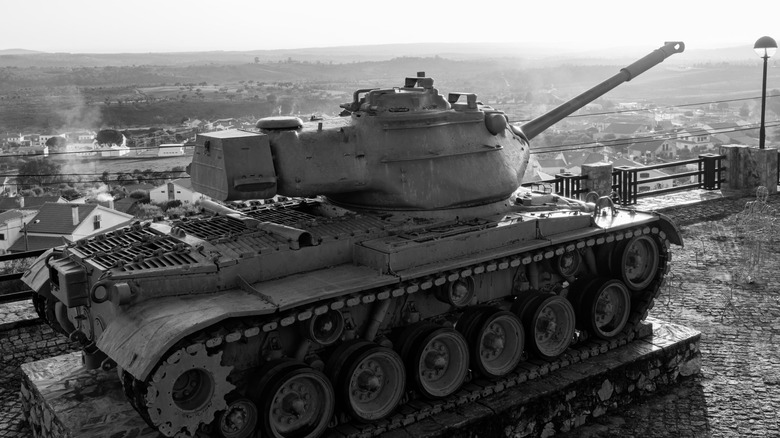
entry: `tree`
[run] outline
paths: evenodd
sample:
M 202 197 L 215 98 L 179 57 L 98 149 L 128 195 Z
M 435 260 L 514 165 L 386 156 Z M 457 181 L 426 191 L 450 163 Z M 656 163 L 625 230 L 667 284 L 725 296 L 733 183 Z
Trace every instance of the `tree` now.
M 59 148 L 63 147 L 67 145 L 67 141 L 64 137 L 58 136 L 54 136 L 46 140 L 45 144 L 47 147 L 54 148 Z
M 44 186 L 53 182 L 61 178 L 60 173 L 61 169 L 61 165 L 47 160 L 35 159 L 26 162 L 19 167 L 19 172 L 18 179 L 22 185 L 27 187 L 34 186 Z
M 123 139 L 123 135 L 119 131 L 111 129 L 103 129 L 98 132 L 96 136 L 96 140 L 98 144 L 122 144 Z

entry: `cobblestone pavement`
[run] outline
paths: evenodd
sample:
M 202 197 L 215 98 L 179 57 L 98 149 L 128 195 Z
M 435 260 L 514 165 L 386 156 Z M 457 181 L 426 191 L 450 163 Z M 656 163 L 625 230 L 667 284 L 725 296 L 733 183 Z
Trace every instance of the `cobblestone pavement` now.
M 657 318 L 685 325 L 701 331 L 702 372 L 619 412 L 610 412 L 562 437 L 707 437 L 780 436 L 780 346 L 780 277 L 775 268 L 780 265 L 780 233 L 766 235 L 765 258 L 757 279 L 750 283 L 742 280 L 746 265 L 743 242 L 734 238 L 735 218 L 754 197 L 724 197 L 721 192 L 692 192 L 653 199 L 643 199 L 636 209 L 663 211 L 680 225 L 686 248 L 674 248 L 672 266 L 667 283 L 651 314 Z M 29 429 L 21 422 L 21 408 L 18 400 L 20 364 L 74 350 L 74 345 L 41 324 L 7 325 L 7 321 L 28 319 L 35 313 L 29 304 L 14 307 L 0 306 L 0 438 L 30 437 Z M 780 212 L 780 194 L 769 198 L 769 206 Z

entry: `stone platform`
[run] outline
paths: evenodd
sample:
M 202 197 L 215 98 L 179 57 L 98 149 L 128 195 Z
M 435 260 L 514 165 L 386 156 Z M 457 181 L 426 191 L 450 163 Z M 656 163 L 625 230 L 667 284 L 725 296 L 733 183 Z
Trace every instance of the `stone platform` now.
M 385 432 L 381 436 L 388 438 L 435 437 L 502 437 L 551 436 L 559 432 L 566 432 L 612 410 L 636 401 L 664 386 L 674 384 L 680 378 L 698 373 L 700 368 L 699 332 L 682 326 L 649 318 L 645 329 L 648 335 L 620 347 L 536 377 L 470 403 L 442 411 L 414 423 Z M 115 372 L 87 371 L 82 367 L 80 353 L 72 353 L 22 365 L 22 380 L 21 395 L 24 412 L 35 437 L 70 437 L 156 438 L 162 436 L 149 428 L 126 400 Z M 335 437 L 343 436 L 344 427 L 328 434 Z M 356 436 L 373 436 L 378 430 L 365 434 L 356 429 Z

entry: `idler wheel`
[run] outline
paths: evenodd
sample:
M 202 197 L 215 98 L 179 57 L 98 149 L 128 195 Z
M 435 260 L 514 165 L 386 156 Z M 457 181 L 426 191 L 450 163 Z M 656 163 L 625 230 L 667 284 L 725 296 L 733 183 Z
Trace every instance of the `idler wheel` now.
M 366 422 L 378 420 L 389 416 L 400 402 L 404 394 L 406 375 L 403 362 L 399 354 L 392 350 L 367 341 L 356 341 L 352 343 L 343 344 L 336 349 L 326 365 L 326 369 L 337 391 L 344 411 L 357 420 Z
M 345 323 L 343 315 L 337 310 L 329 310 L 322 314 L 313 316 L 306 325 L 306 336 L 310 339 L 324 346 L 333 344 L 340 339 L 343 333 Z
M 645 289 L 653 281 L 656 276 L 659 264 L 659 252 L 658 245 L 654 239 L 647 235 L 639 235 L 633 237 L 618 247 L 618 256 L 612 258 L 613 267 L 613 271 L 618 278 L 632 291 L 639 291 Z
M 523 324 L 527 335 L 527 343 L 530 351 L 538 357 L 545 359 L 552 359 L 563 353 L 569 346 L 573 337 L 575 326 L 575 313 L 570 301 L 560 296 L 552 294 L 545 294 L 537 297 L 531 302 L 523 320 Z
M 440 287 L 439 291 L 434 295 L 441 301 L 452 306 L 460 308 L 467 306 L 472 300 L 475 295 L 475 290 L 474 279 L 471 277 L 463 277 Z
M 326 430 L 335 408 L 335 397 L 333 388 L 327 377 L 321 372 L 311 368 L 302 363 L 288 359 L 280 359 L 266 363 L 256 374 L 257 378 L 250 391 L 259 411 L 259 421 L 261 436 L 279 438 L 312 438 L 321 436 Z
M 451 328 L 432 325 L 427 325 L 422 336 L 416 336 L 412 341 L 408 355 L 402 357 L 407 364 L 409 374 L 416 388 L 423 396 L 433 399 L 445 397 L 457 391 L 463 383 L 467 375 L 469 366 L 469 349 L 466 341 L 462 334 Z
M 235 386 L 228 382 L 228 377 L 233 367 L 221 365 L 222 351 L 210 355 L 203 344 L 195 344 L 173 352 L 163 361 L 145 382 L 145 394 L 143 385 L 139 385 L 136 399 L 137 405 L 143 409 L 150 424 L 166 436 L 173 436 L 181 432 L 194 436 L 200 425 L 212 423 L 216 413 L 227 408 L 226 396 Z
M 216 420 L 216 429 L 219 436 L 223 438 L 249 438 L 254 433 L 258 423 L 258 414 L 256 406 L 253 402 L 246 398 L 238 397 L 229 402 L 226 410 L 219 413 Z
M 613 338 L 622 332 L 629 318 L 631 309 L 631 300 L 629 291 L 621 281 L 613 279 L 600 279 L 585 290 L 580 302 L 577 322 L 581 327 L 597 337 L 605 340 Z
M 573 278 L 579 269 L 582 261 L 582 257 L 578 251 L 568 251 L 563 254 L 556 257 L 554 260 L 556 270 L 565 278 L 569 280 Z
M 458 328 L 464 335 L 470 347 L 471 352 L 470 357 L 471 368 L 483 376 L 490 378 L 500 377 L 507 374 L 513 370 L 523 358 L 524 338 L 524 331 L 521 321 L 514 313 L 490 307 L 481 307 L 465 313 L 458 322 Z

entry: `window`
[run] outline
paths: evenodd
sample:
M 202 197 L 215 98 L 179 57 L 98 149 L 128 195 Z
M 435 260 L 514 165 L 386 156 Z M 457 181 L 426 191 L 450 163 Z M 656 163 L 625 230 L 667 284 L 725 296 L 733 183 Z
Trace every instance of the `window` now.
M 96 230 L 100 228 L 101 224 L 101 215 L 95 215 L 93 219 L 93 229 Z
M 643 179 L 645 178 L 649 178 L 650 176 L 651 175 L 647 172 L 643 172 L 639 174 L 639 177 Z
M 0 233 L 0 240 L 5 240 L 5 236 L 4 233 Z

